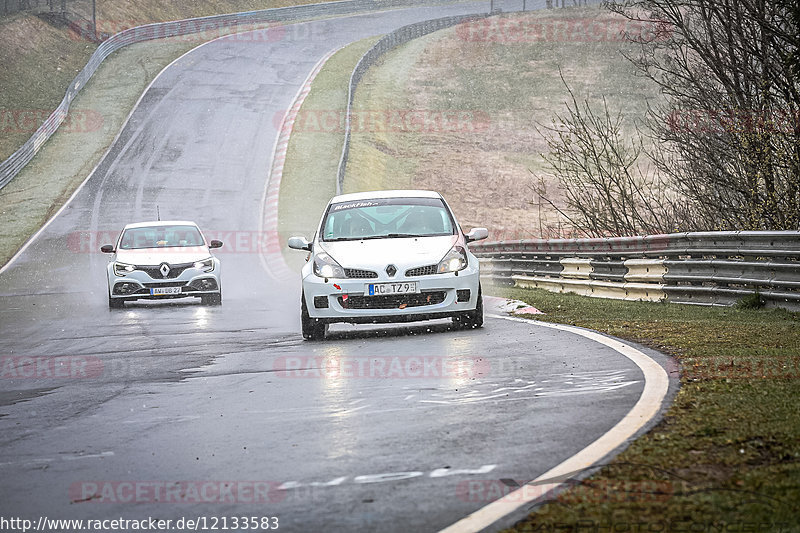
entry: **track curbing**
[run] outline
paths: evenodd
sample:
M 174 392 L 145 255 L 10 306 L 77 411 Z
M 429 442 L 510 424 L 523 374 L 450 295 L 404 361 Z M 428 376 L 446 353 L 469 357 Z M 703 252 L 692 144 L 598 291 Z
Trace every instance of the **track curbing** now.
M 576 334 L 614 349 L 637 365 L 644 375 L 645 385 L 639 399 L 630 411 L 608 431 L 585 448 L 518 489 L 472 513 L 440 531 L 439 533 L 461 533 L 481 531 L 522 508 L 562 487 L 576 471 L 583 471 L 594 466 L 598 466 L 598 462 L 631 439 L 644 427 L 659 414 L 669 388 L 669 378 L 665 369 L 645 353 L 621 341 L 593 331 L 566 325 L 549 323 L 525 318 L 488 314 L 489 317 L 532 324 Z M 535 486 L 534 491 L 529 488 Z

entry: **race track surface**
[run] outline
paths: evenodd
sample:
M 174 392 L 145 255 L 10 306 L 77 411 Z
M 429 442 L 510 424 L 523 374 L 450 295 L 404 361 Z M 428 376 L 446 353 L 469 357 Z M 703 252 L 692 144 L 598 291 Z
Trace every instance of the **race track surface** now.
M 194 50 L 165 71 L 147 92 L 110 153 L 70 204 L 0 277 L 0 331 L 5 365 L 0 383 L 0 515 L 31 518 L 148 518 L 277 516 L 284 531 L 438 531 L 496 498 L 498 484 L 531 480 L 601 436 L 632 408 L 644 388 L 642 372 L 620 353 L 576 335 L 528 324 L 488 317 L 484 329 L 458 332 L 442 321 L 416 326 L 334 327 L 326 342 L 304 342 L 299 331 L 299 280 L 279 281 L 267 275 L 260 256 L 229 243 L 218 254 L 223 262 L 224 306 L 207 308 L 192 298 L 175 304 L 136 303 L 119 310 L 107 309 L 105 271 L 109 257 L 80 245 L 85 235 L 118 231 L 127 222 L 155 219 L 157 204 L 163 218 L 196 220 L 205 231 L 253 233 L 260 227 L 264 189 L 277 130 L 274 117 L 286 110 L 311 69 L 324 55 L 348 43 L 419 20 L 486 9 L 483 3 L 392 11 L 306 23 L 274 41 L 219 40 Z M 329 372 L 334 360 L 355 377 L 341 377 Z

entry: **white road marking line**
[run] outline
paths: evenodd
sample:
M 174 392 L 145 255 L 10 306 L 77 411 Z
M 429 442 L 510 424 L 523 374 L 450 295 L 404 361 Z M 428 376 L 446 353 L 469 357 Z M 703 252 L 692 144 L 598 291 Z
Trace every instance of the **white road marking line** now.
M 6 271 L 27 249 L 66 208 L 75 198 L 103 163 L 114 148 L 133 115 L 138 109 L 141 102 L 155 83 L 168 69 L 188 55 L 211 43 L 226 37 L 225 35 L 209 41 L 205 42 L 177 57 L 161 70 L 150 82 L 142 92 L 133 107 L 128 114 L 119 130 L 101 158 L 83 181 L 75 190 L 61 207 L 44 224 L 37 232 L 26 241 L 23 245 L 6 263 L 0 267 L 0 274 Z
M 17 462 L 12 461 L 0 463 L 0 467 L 13 465 L 16 466 L 21 466 L 42 465 L 48 463 L 52 463 L 58 460 L 71 461 L 83 459 L 101 458 L 114 456 L 115 455 L 113 451 L 107 451 L 94 454 L 72 455 L 64 455 L 54 458 L 40 458 Z
M 94 458 L 99 458 L 110 457 L 115 455 L 113 451 L 106 451 L 99 453 L 95 454 L 73 455 L 67 456 L 63 456 L 63 459 L 70 461 L 83 459 Z
M 27 461 L 19 462 L 6 462 L 0 463 L 0 467 L 14 465 L 25 466 L 34 465 L 38 465 L 44 463 L 49 463 L 55 460 L 51 458 L 41 458 L 39 459 L 35 459 Z
M 563 484 L 557 479 L 567 479 L 572 473 L 589 468 L 615 449 L 630 439 L 646 424 L 658 414 L 667 392 L 669 383 L 667 373 L 659 364 L 642 352 L 620 341 L 606 337 L 599 333 L 565 325 L 549 323 L 516 317 L 487 314 L 488 317 L 522 322 L 573 333 L 610 347 L 626 357 L 639 367 L 645 378 L 644 388 L 638 401 L 626 415 L 606 433 L 579 452 L 525 485 L 537 485 L 537 490 L 525 490 L 525 486 L 487 505 L 440 531 L 440 533 L 454 533 L 477 532 L 487 527 L 511 513 L 546 495 Z
M 364 405 L 362 406 L 349 409 L 345 409 L 337 411 L 336 411 L 330 414 L 333 416 L 339 416 L 348 415 L 355 412 L 369 407 L 369 405 Z

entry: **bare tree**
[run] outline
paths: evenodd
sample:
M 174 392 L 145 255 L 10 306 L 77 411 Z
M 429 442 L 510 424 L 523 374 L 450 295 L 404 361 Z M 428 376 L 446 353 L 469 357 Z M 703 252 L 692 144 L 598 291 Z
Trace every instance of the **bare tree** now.
M 683 205 L 669 189 L 668 184 L 645 164 L 644 148 L 641 135 L 626 135 L 623 131 L 623 118 L 621 114 L 612 115 L 604 98 L 601 111 L 595 112 L 587 101 L 579 102 L 562 76 L 569 98 L 565 114 L 556 115 L 551 126 L 539 125 L 538 130 L 547 142 L 549 153 L 542 155 L 557 179 L 565 204 L 562 208 L 551 192 L 546 190 L 545 181 L 541 175 L 535 192 L 555 209 L 575 227 L 588 236 L 618 236 L 663 233 L 688 229 L 691 222 Z
M 655 142 L 663 149 L 653 155 L 657 169 L 671 180 L 677 192 L 684 196 L 705 229 L 800 229 L 800 79 L 798 75 L 798 9 L 796 0 L 627 0 L 609 7 L 631 20 L 651 22 L 656 30 L 646 38 L 638 38 L 642 46 L 639 55 L 629 58 L 658 85 L 669 103 L 650 109 L 648 124 Z

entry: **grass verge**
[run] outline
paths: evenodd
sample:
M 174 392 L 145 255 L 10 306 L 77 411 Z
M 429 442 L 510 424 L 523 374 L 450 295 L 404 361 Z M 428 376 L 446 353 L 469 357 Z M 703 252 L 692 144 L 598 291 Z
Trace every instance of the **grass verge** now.
M 106 59 L 73 102 L 67 120 L 43 147 L 34 159 L 5 187 L 0 190 L 0 214 L 4 223 L 0 226 L 0 265 L 5 264 L 17 251 L 66 201 L 102 158 L 144 89 L 162 69 L 179 56 L 215 36 L 198 34 L 184 38 L 153 40 L 125 47 Z M 65 88 L 93 51 L 93 47 L 59 33 L 34 17 L 19 14 L 0 21 L 0 59 L 6 69 L 0 76 L 0 116 L 7 118 L 20 110 L 41 110 L 42 119 L 60 102 Z M 143 19 L 128 18 L 130 27 L 136 22 L 214 14 L 211 4 L 206 2 L 200 6 L 208 11 L 189 10 L 179 13 L 157 10 Z M 26 122 L 25 127 L 32 130 L 22 132 L 18 139 L 4 135 L 0 138 L 10 153 L 26 140 L 39 124 Z M 264 8 L 310 2 L 273 1 L 257 3 Z M 50 66 L 70 72 L 50 79 L 48 74 Z M 19 50 L 3 49 L 3 43 L 20 41 Z M 19 128 L 17 119 L 0 124 L 4 128 Z M 77 42 L 81 51 L 86 48 L 86 58 L 76 53 L 71 46 Z M 24 36 L 40 30 L 41 34 L 35 40 Z M 217 7 L 235 10 L 229 3 L 221 2 Z M 59 54 L 59 62 L 52 63 L 50 54 Z M 253 29 L 270 25 L 262 24 L 246 28 Z M 20 24 L 27 28 L 24 32 L 18 29 Z
M 800 418 L 797 411 L 800 394 L 800 314 L 779 310 L 698 307 L 664 303 L 626 302 L 516 288 L 495 288 L 494 294 L 524 301 L 546 313 L 531 318 L 589 328 L 656 348 L 677 357 L 682 367 L 681 389 L 661 423 L 632 444 L 595 475 L 536 510 L 529 518 L 509 531 L 800 531 Z
M 23 144 L 61 101 L 69 84 L 84 66 L 98 45 L 90 39 L 91 3 L 70 2 L 68 6 L 71 20 L 76 25 L 71 29 L 64 21 L 28 12 L 20 12 L 0 19 L 0 94 L 0 160 L 4 160 Z M 97 0 L 97 24 L 99 33 L 112 34 L 135 26 L 164 21 L 319 2 L 321 0 L 200 0 L 188 3 L 163 2 L 156 0 L 138 0 L 134 2 L 119 2 L 111 0 Z M 189 35 L 176 40 L 184 44 L 193 41 L 195 46 L 218 35 L 197 34 L 194 38 Z
M 551 198 L 562 198 L 540 154 L 548 150 L 536 124 L 552 125 L 553 115 L 564 112 L 567 95 L 558 71 L 562 72 L 578 99 L 600 105 L 604 96 L 611 111 L 622 111 L 626 131 L 634 132 L 633 126 L 644 118 L 648 100 L 658 99 L 657 88 L 635 73 L 635 69 L 621 54 L 634 52 L 636 46 L 619 38 L 620 19 L 599 7 L 587 7 L 507 14 L 431 33 L 387 53 L 367 74 L 357 92 L 355 110 L 380 114 L 382 120 L 368 120 L 360 131 L 354 131 L 345 187 L 347 191 L 408 187 L 443 191 L 464 227 L 489 226 L 494 238 L 525 238 L 560 234 L 556 212 L 540 202 L 533 188 L 539 183 L 533 173 L 543 176 Z M 601 34 L 586 35 L 580 28 L 600 28 Z
M 281 183 L 279 201 L 279 232 L 287 265 L 296 270 L 301 268 L 305 255 L 285 247 L 286 237 L 294 235 L 304 235 L 310 239 L 315 231 L 318 218 L 330 198 L 335 195 L 337 171 L 344 138 L 343 121 L 346 111 L 349 80 L 355 66 L 363 54 L 377 41 L 379 37 L 371 37 L 346 46 L 331 57 L 317 75 L 296 119 L 290 139 Z
M 0 264 L 5 264 L 28 238 L 38 230 L 65 202 L 89 174 L 105 153 L 140 95 L 156 75 L 175 58 L 197 45 L 193 44 L 152 41 L 123 48 L 105 61 L 73 102 L 67 124 L 77 126 L 59 128 L 37 155 L 10 183 L 0 190 L 0 214 L 4 222 L 0 227 Z

